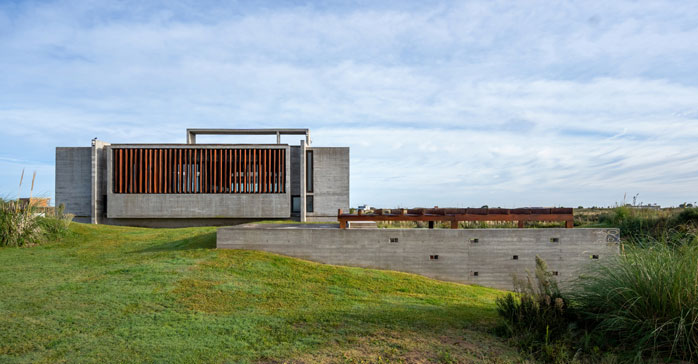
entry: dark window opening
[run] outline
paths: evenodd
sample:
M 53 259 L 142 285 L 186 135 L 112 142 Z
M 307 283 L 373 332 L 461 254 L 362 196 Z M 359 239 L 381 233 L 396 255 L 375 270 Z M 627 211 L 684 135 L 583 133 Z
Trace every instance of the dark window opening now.
M 308 192 L 312 193 L 313 191 L 313 169 L 314 165 L 313 156 L 313 151 L 306 151 L 306 192 Z
M 294 213 L 300 213 L 301 207 L 301 203 L 300 196 L 292 196 L 291 212 Z
M 306 212 L 313 212 L 314 210 L 314 200 L 312 195 L 307 195 L 306 198 Z

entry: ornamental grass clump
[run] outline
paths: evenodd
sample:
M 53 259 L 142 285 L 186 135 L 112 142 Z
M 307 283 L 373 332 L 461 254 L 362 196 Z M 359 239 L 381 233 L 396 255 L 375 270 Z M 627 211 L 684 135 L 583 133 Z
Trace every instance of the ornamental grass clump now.
M 698 246 L 694 244 L 679 246 L 656 244 L 648 248 L 628 247 L 623 254 L 595 267 L 579 279 L 574 288 L 572 297 L 581 316 L 594 330 L 595 336 L 604 338 L 606 345 L 631 353 L 634 360 L 641 361 L 645 358 L 678 359 L 693 362 L 698 361 Z

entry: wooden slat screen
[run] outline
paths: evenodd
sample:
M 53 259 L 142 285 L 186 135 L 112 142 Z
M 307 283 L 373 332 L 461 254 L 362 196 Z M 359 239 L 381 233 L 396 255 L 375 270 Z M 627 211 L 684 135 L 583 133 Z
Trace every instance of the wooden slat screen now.
M 181 194 L 204 193 L 243 193 L 250 194 L 285 193 L 286 174 L 285 169 L 285 149 L 265 148 L 113 148 L 113 177 L 112 184 L 114 193 L 133 194 Z

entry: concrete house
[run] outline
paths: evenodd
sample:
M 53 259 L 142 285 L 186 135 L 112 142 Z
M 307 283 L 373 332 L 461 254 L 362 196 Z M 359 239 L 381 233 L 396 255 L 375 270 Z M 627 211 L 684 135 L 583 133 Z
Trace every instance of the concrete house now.
M 187 129 L 187 144 L 111 144 L 95 139 L 90 147 L 56 147 L 55 205 L 65 204 L 65 212 L 75 214 L 75 221 L 83 222 L 140 226 L 163 226 L 225 225 L 264 219 L 296 219 L 302 221 L 336 221 L 338 209 L 349 210 L 349 147 L 312 147 L 308 129 Z M 196 134 L 235 135 L 276 135 L 276 144 L 196 144 Z M 280 135 L 305 135 L 298 145 L 280 144 Z

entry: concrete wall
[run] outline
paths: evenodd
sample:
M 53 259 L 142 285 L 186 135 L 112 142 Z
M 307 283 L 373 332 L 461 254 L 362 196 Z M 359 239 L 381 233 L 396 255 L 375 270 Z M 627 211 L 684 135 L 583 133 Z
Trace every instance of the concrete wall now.
M 110 144 L 97 140 L 95 140 L 91 149 L 91 188 L 92 192 L 91 201 L 91 217 L 90 222 L 95 224 L 102 223 L 106 219 L 107 189 L 108 186 L 107 179 L 108 174 L 107 169 L 107 153 L 105 147 Z
M 264 194 L 121 194 L 113 193 L 112 168 L 108 168 L 107 188 L 108 192 L 107 215 L 108 219 L 128 218 L 132 219 L 155 218 L 171 219 L 184 218 L 290 218 L 290 178 L 286 179 L 286 193 Z M 237 147 L 254 148 L 279 148 L 279 145 L 191 145 L 164 145 L 148 144 L 146 145 L 128 145 L 129 147 L 166 148 L 233 148 Z M 107 154 L 107 165 L 112 166 L 112 147 L 125 147 L 122 145 L 106 146 Z M 287 145 L 286 150 L 286 175 L 290 176 L 290 154 Z
M 307 194 L 313 196 L 314 204 L 314 212 L 307 212 L 307 221 L 337 221 L 336 217 L 338 208 L 348 211 L 350 202 L 349 198 L 350 188 L 349 184 L 350 168 L 350 156 L 348 147 L 312 147 L 308 149 L 313 151 L 313 169 L 314 181 L 313 192 Z
M 261 250 L 324 263 L 410 272 L 437 279 L 504 289 L 513 289 L 513 275 L 523 278 L 535 269 L 535 256 L 539 255 L 547 262 L 550 270 L 558 272 L 557 278 L 563 283 L 578 276 L 581 269 L 619 253 L 619 231 L 615 229 L 372 229 L 343 230 L 336 228 L 322 228 L 303 225 L 280 228 L 269 225 L 244 225 L 237 227 L 219 228 L 217 238 L 217 247 L 225 249 L 248 249 Z M 430 255 L 439 255 L 437 260 L 430 259 Z M 515 261 L 513 255 L 519 255 Z M 551 242 L 554 237 L 559 240 Z
M 73 213 L 76 217 L 75 221 L 84 222 L 90 222 L 91 211 L 92 207 L 92 189 L 91 184 L 92 162 L 92 147 L 56 147 L 56 154 L 55 187 L 55 205 L 65 204 L 65 213 Z

